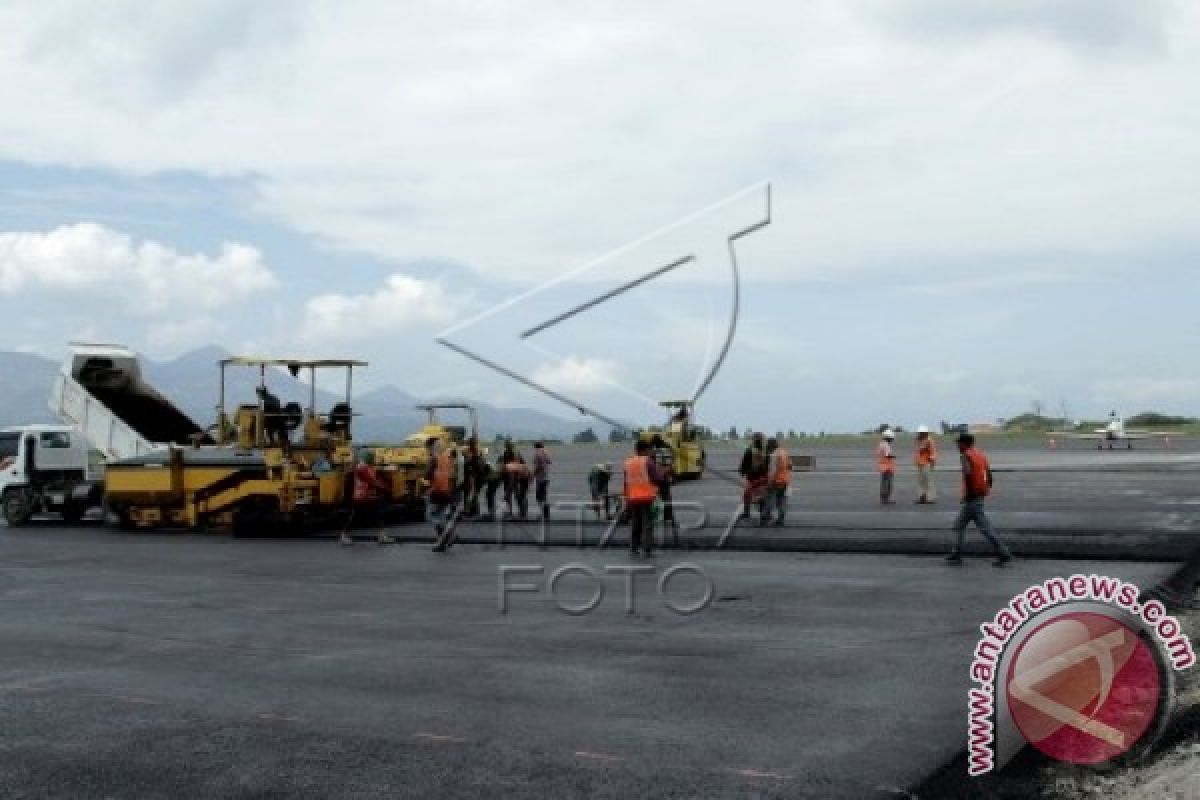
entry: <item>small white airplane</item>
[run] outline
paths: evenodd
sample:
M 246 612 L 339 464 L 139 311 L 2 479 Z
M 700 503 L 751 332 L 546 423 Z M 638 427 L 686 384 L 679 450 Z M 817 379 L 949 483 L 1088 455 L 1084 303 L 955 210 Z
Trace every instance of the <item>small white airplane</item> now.
M 1111 450 L 1116 442 L 1125 442 L 1128 449 L 1132 449 L 1134 441 L 1151 438 L 1166 437 L 1171 433 L 1130 429 L 1125 427 L 1124 419 L 1118 415 L 1116 411 L 1112 411 L 1105 427 L 1095 429 L 1091 432 L 1055 431 L 1050 432 L 1047 436 L 1086 440 L 1093 440 L 1097 442 L 1097 449 L 1103 449 L 1105 445 Z

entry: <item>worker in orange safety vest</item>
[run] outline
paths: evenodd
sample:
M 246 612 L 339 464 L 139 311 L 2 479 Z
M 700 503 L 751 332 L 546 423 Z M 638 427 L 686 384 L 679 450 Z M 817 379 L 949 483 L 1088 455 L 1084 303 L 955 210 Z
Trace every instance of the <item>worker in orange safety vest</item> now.
M 937 461 L 937 448 L 928 428 L 925 424 L 917 427 L 914 455 L 914 463 L 916 467 L 919 493 L 917 504 L 931 504 L 936 502 L 936 488 L 931 477 Z
M 782 526 L 786 517 L 788 494 L 791 481 L 792 466 L 790 455 L 781 445 L 775 437 L 767 441 L 766 449 L 768 466 L 766 496 L 760 521 L 760 526 L 766 526 L 774 515 L 774 525 Z
M 647 557 L 654 555 L 654 519 L 653 505 L 658 496 L 658 486 L 663 477 L 649 455 L 649 443 L 638 439 L 635 449 L 635 453 L 624 461 L 624 499 L 631 521 L 630 549 L 632 554 L 636 556 L 640 550 Z
M 439 449 L 437 439 L 430 439 L 427 445 L 431 457 L 426 472 L 426 481 L 428 485 L 428 495 L 426 501 L 426 510 L 427 518 L 434 527 L 435 538 L 434 551 L 443 552 L 451 545 L 449 533 L 457 517 L 457 509 L 456 505 L 458 472 L 457 453 L 452 444 L 447 444 Z
M 394 543 L 394 539 L 386 534 L 384 529 L 386 505 L 390 488 L 386 482 L 380 478 L 374 464 L 375 460 L 373 452 L 367 450 L 362 453 L 353 473 L 353 490 L 351 511 L 339 539 L 341 545 L 351 545 L 353 542 L 349 532 L 356 519 L 376 518 L 380 526 L 377 541 L 381 545 Z
M 1011 552 L 995 532 L 984 510 L 984 500 L 991 492 L 993 483 L 992 472 L 988 459 L 975 445 L 975 437 L 967 432 L 958 437 L 957 443 L 961 458 L 962 482 L 962 506 L 953 526 L 956 536 L 956 543 L 951 553 L 945 559 L 952 564 L 961 564 L 966 526 L 973 521 L 982 534 L 991 544 L 996 554 L 995 567 L 1002 567 L 1012 560 Z

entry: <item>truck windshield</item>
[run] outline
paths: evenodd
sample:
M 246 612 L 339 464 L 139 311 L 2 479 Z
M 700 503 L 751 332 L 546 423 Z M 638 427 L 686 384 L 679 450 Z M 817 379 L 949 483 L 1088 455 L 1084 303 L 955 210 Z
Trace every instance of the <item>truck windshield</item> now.
M 11 457 L 15 458 L 18 453 L 20 434 L 12 433 L 4 433 L 0 435 L 0 459 Z

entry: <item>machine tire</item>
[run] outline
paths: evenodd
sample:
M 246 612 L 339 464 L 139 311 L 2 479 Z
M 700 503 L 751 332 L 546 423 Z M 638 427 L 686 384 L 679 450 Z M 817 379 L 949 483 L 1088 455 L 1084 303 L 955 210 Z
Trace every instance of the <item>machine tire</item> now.
M 74 503 L 68 503 L 62 509 L 60 513 L 65 522 L 72 525 L 80 523 L 87 509 L 83 505 Z
M 3 512 L 6 523 L 10 527 L 19 527 L 25 525 L 33 515 L 32 500 L 28 491 L 23 489 L 17 489 L 5 493 L 3 497 Z

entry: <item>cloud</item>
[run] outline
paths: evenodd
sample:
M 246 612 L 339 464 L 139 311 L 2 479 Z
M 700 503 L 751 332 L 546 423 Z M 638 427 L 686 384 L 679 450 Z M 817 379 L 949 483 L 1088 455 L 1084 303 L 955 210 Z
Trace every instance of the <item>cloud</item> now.
M 613 387 L 617 381 L 618 370 L 615 362 L 606 359 L 581 358 L 573 356 L 568 357 L 552 364 L 543 364 L 534 371 L 532 380 L 536 383 L 558 390 L 571 390 L 587 392 Z
M 225 243 L 217 255 L 183 254 L 154 241 L 135 242 L 130 236 L 92 222 L 59 227 L 47 232 L 0 232 L 0 293 L 11 295 L 25 292 L 84 295 L 86 300 L 118 303 L 128 312 L 141 316 L 186 315 L 217 311 L 277 285 L 277 279 L 255 248 L 239 243 Z
M 878 2 L 877 9 L 881 17 L 922 38 L 961 38 L 970 42 L 982 38 L 1022 33 L 1049 37 L 1068 45 L 1094 51 L 1131 50 L 1139 52 L 1159 52 L 1166 44 L 1166 29 L 1170 13 L 1170 4 L 1164 0 L 1142 0 L 1132 3 L 1121 0 L 1007 0 L 995 3 L 964 3 L 957 0 L 909 0 L 903 4 Z
M 1092 384 L 1090 396 L 1119 409 L 1123 409 L 1126 414 L 1146 410 L 1172 410 L 1181 409 L 1194 410 L 1195 399 L 1200 391 L 1200 379 L 1135 375 L 1120 378 L 1097 381 Z
M 307 300 L 302 334 L 311 341 L 333 340 L 348 341 L 367 339 L 381 334 L 424 325 L 445 325 L 454 320 L 468 301 L 451 295 L 440 283 L 397 273 L 388 277 L 383 287 L 367 294 L 347 295 L 332 293 L 322 294 Z
M 746 276 L 784 280 L 923 274 L 935 262 L 984 273 L 981 253 L 1002 259 L 1054 253 L 1077 274 L 1087 272 L 1091 254 L 1125 254 L 1133 270 L 1146 247 L 1195 242 L 1200 205 L 1200 122 L 1186 111 L 1200 102 L 1200 16 L 1189 4 L 1017 0 L 989 5 L 925 1 L 894 24 L 881 23 L 878 2 L 761 3 L 732 16 L 720 3 L 577 4 L 430 2 L 405 3 L 299 3 L 278 22 L 251 4 L 204 4 L 187 13 L 145 13 L 142 3 L 104 4 L 80 22 L 77 4 L 15 3 L 0 11 L 0 79 L 7 88 L 0 157 L 42 163 L 72 163 L 136 172 L 187 170 L 218 176 L 252 176 L 257 212 L 334 245 L 400 262 L 431 256 L 514 279 L 543 280 L 763 177 L 775 179 L 778 224 L 747 249 Z M 1157 42 L 1148 58 L 1126 58 L 1127 42 Z M 1076 57 L 1080 40 L 1095 43 L 1086 59 Z

